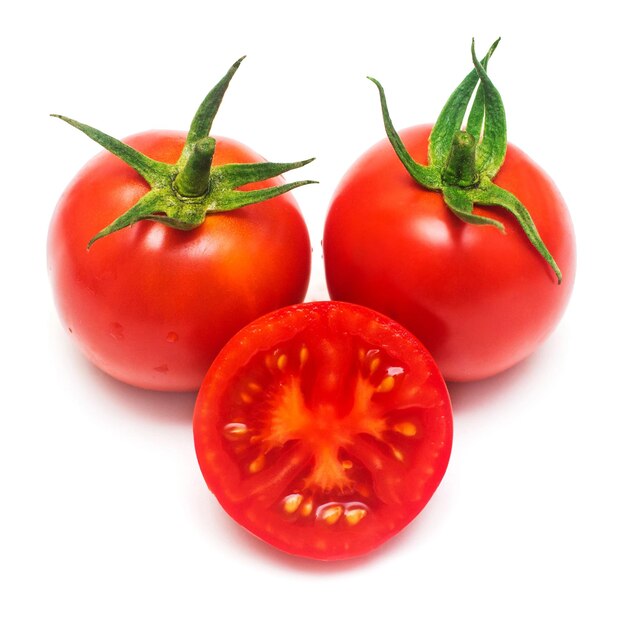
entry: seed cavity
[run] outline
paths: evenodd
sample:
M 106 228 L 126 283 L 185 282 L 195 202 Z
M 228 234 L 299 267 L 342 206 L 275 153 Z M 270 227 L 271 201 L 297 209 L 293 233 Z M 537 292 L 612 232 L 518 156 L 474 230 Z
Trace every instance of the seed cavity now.
M 287 496 L 283 499 L 283 509 L 286 513 L 291 514 L 296 512 L 300 506 L 303 500 L 303 495 L 298 493 L 294 493 Z

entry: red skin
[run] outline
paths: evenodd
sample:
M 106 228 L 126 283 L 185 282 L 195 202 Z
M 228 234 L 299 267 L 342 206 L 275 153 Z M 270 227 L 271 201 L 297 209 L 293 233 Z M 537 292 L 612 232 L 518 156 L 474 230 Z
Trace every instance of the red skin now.
M 58 312 L 64 324 L 91 362 L 117 379 L 147 389 L 182 391 L 197 389 L 215 355 L 236 331 L 263 313 L 304 299 L 310 272 L 310 243 L 305 224 L 291 193 L 224 214 L 210 215 L 199 228 L 183 232 L 155 222 L 141 222 L 98 240 L 88 251 L 87 242 L 99 231 L 136 203 L 150 188 L 143 178 L 113 155 L 103 151 L 81 170 L 60 199 L 50 227 L 48 243 L 48 265 Z M 175 164 L 183 148 L 186 133 L 171 131 L 149 131 L 126 139 L 128 144 L 156 160 Z M 219 137 L 212 165 L 237 162 L 254 162 L 264 160 L 241 143 Z M 276 179 L 245 188 L 251 189 L 279 183 Z
M 324 232 L 324 254 L 329 294 L 335 299 L 359 303 L 390 315 L 410 330 L 429 348 L 447 381 L 465 381 L 481 379 L 499 373 L 530 355 L 547 337 L 561 318 L 573 287 L 575 272 L 575 243 L 573 229 L 565 203 L 549 177 L 519 149 L 509 143 L 505 162 L 493 182 L 514 194 L 528 209 L 542 238 L 564 275 L 560 286 L 551 268 L 530 244 L 516 220 L 501 207 L 477 208 L 476 213 L 500 219 L 506 228 L 506 236 L 493 227 L 464 224 L 446 207 L 441 193 L 425 190 L 409 176 L 387 140 L 382 140 L 361 157 L 341 181 L 330 208 Z M 430 126 L 417 126 L 399 133 L 409 152 L 418 162 L 426 163 Z

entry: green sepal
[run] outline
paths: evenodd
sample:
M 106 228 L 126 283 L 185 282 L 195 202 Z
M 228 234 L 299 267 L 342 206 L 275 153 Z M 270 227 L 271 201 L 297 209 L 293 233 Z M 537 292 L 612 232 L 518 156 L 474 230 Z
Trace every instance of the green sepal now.
M 310 163 L 314 159 L 285 163 L 226 164 L 212 167 L 215 140 L 208 135 L 229 83 L 242 61 L 243 56 L 231 66 L 226 74 L 206 96 L 194 116 L 182 153 L 176 164 L 169 164 L 154 160 L 124 143 L 92 127 L 63 116 L 55 115 L 84 133 L 135 170 L 144 178 L 151 188 L 136 204 L 93 237 L 88 243 L 88 248 L 99 239 L 143 220 L 156 221 L 181 230 L 190 230 L 201 225 L 209 214 L 229 211 L 274 198 L 300 186 L 317 182 L 307 180 L 272 186 L 256 190 L 244 191 L 238 188 L 250 183 L 265 181 Z
M 195 143 L 205 137 L 209 136 L 214 119 L 221 104 L 226 91 L 232 78 L 238 69 L 245 56 L 241 56 L 229 69 L 225 75 L 206 96 L 197 110 L 192 121 L 187 137 L 186 142 L 178 162 L 179 167 L 184 165 L 189 157 L 192 148 Z
M 463 80 L 448 99 L 432 129 L 429 139 L 429 151 L 428 155 L 429 165 L 436 167 L 442 167 L 446 162 L 456 131 L 460 130 L 469 102 L 479 80 L 479 76 L 475 67 Z M 498 38 L 493 44 L 483 59 L 483 63 L 487 63 L 495 50 L 500 40 Z M 477 126 L 476 118 L 480 117 L 480 100 L 473 110 L 472 125 Z M 482 117 L 479 123 L 482 127 Z M 480 138 L 474 135 L 476 140 Z
M 215 170 L 215 177 L 219 179 L 220 183 L 235 189 L 246 184 L 263 181 L 283 174 L 291 170 L 302 167 L 312 162 L 315 159 L 311 158 L 306 160 L 289 163 L 273 163 L 269 162 L 228 164 L 220 166 Z
M 141 198 L 135 205 L 106 227 L 97 233 L 88 243 L 87 247 L 90 248 L 94 242 L 103 237 L 132 225 L 141 220 L 150 219 L 155 219 L 162 214 L 166 215 L 168 211 L 171 212 L 172 208 L 167 206 L 173 200 L 170 194 L 161 190 L 153 190 Z
M 479 81 L 475 94 L 474 100 L 467 120 L 466 131 L 478 141 L 482 134 L 485 116 L 485 95 L 482 81 Z M 487 71 L 488 63 L 500 40 L 499 38 L 492 46 L 481 62 L 485 72 Z
M 487 65 L 500 40 L 494 42 L 482 61 L 478 61 L 472 39 L 471 52 L 474 69 L 466 76 L 447 101 L 429 135 L 428 165 L 417 163 L 411 156 L 391 122 L 383 88 L 377 80 L 368 77 L 378 88 L 384 124 L 387 136 L 400 161 L 415 181 L 428 189 L 441 191 L 446 204 L 457 217 L 468 224 L 494 226 L 504 233 L 504 225 L 498 220 L 475 214 L 474 205 L 500 206 L 506 209 L 516 218 L 529 241 L 554 271 L 559 283 L 562 279 L 562 273 L 541 238 L 529 212 L 513 194 L 495 185 L 492 181 L 504 162 L 507 145 L 506 118 L 501 96 L 486 72 Z M 475 95 L 469 115 L 467 111 L 474 91 Z M 467 113 L 467 126 L 462 131 L 462 124 Z
M 491 179 L 497 174 L 505 159 L 507 146 L 507 132 L 505 111 L 501 96 L 488 76 L 484 68 L 479 62 L 475 54 L 474 41 L 472 41 L 472 58 L 481 83 L 482 92 L 484 99 L 484 121 L 483 134 L 477 148 L 476 161 L 478 170 L 485 176 Z
M 379 81 L 372 77 L 368 77 L 378 88 L 384 123 L 387 136 L 395 151 L 398 157 L 411 176 L 423 186 L 432 189 L 440 189 L 440 176 L 436 170 L 418 163 L 411 157 L 394 127 L 391 120 L 388 109 L 385 92 Z
M 257 190 L 247 191 L 241 191 L 226 189 L 219 194 L 219 212 L 228 211 L 244 207 L 253 204 L 268 200 L 307 184 L 314 184 L 318 181 L 309 180 L 305 180 L 285 184 L 278 186 L 274 186 Z
M 473 213 L 474 204 L 466 189 L 461 189 L 457 187 L 445 187 L 442 189 L 444 200 L 448 206 L 458 218 L 467 223 L 477 225 L 491 225 L 499 229 L 503 234 L 505 230 L 503 225 L 500 221 Z
M 56 114 L 51 114 L 51 116 L 62 120 L 81 131 L 99 144 L 108 151 L 119 158 L 136 171 L 151 185 L 158 185 L 170 170 L 168 165 L 152 159 L 128 145 L 97 129 L 67 117 Z
M 483 206 L 499 206 L 505 208 L 516 218 L 530 242 L 551 267 L 556 275 L 560 285 L 562 278 L 562 274 L 557 264 L 545 245 L 539 234 L 530 214 L 526 208 L 513 194 L 485 179 L 480 186 L 467 192 L 472 202 Z

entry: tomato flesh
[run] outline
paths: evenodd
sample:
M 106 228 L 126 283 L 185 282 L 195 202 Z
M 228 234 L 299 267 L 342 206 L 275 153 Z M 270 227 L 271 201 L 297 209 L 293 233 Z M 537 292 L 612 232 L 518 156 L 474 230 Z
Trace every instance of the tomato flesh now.
M 268 315 L 248 326 L 227 344 L 209 371 L 199 393 L 194 419 L 194 433 L 199 462 L 207 483 L 226 511 L 253 534 L 288 553 L 320 559 L 341 559 L 364 554 L 387 540 L 410 522 L 428 502 L 442 478 L 448 462 L 452 436 L 451 409 L 446 387 L 431 356 L 416 338 L 394 321 L 363 307 L 335 302 L 323 302 L 292 306 Z

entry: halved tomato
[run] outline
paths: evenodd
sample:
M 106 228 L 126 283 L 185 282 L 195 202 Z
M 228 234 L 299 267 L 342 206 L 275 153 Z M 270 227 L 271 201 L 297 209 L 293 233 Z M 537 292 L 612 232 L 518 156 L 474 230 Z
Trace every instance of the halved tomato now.
M 425 506 L 442 479 L 449 460 L 452 437 L 452 413 L 446 386 L 432 357 L 414 336 L 393 320 L 364 307 L 340 302 L 318 302 L 292 306 L 268 314 L 244 328 L 226 345 L 209 370 L 199 392 L 193 423 L 197 455 L 206 483 L 226 511 L 252 534 L 291 554 L 325 560 L 353 557 L 374 549 L 407 525 Z

